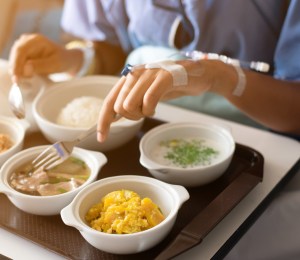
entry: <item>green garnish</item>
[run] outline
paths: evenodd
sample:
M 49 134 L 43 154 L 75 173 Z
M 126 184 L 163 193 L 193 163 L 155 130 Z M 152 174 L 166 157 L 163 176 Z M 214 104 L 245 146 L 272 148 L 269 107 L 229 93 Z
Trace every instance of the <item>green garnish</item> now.
M 86 180 L 85 181 L 89 178 L 89 176 L 79 175 L 75 177 L 77 178 L 76 179 Z
M 170 161 L 174 164 L 183 168 L 185 168 L 200 165 L 207 165 L 211 164 L 211 159 L 215 157 L 219 152 L 207 146 L 203 145 L 203 141 L 193 139 L 193 140 L 189 141 L 181 139 L 172 139 L 172 140 L 161 142 L 160 145 L 166 147 L 167 151 L 164 158 Z
M 74 163 L 79 165 L 83 167 L 84 169 L 86 165 L 85 166 L 85 162 L 79 159 L 74 157 L 71 157 L 69 158 L 71 162 L 75 162 Z
M 59 188 L 56 190 L 60 193 L 66 193 L 67 191 L 67 190 L 63 188 Z

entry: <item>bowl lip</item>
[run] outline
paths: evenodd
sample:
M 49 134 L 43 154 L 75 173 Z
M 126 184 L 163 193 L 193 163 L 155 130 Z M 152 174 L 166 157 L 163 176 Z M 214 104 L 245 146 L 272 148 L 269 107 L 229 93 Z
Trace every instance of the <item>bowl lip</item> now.
M 115 175 L 117 176 L 108 177 L 98 180 L 81 189 L 72 201 L 67 207 L 70 207 L 71 212 L 72 216 L 76 219 L 76 224 L 82 228 L 86 232 L 88 232 L 99 236 L 110 237 L 114 236 L 119 237 L 132 237 L 139 236 L 142 234 L 146 234 L 151 233 L 160 228 L 168 224 L 177 214 L 180 208 L 180 203 L 177 203 L 176 207 L 172 207 L 170 212 L 166 218 L 161 222 L 157 225 L 149 229 L 143 231 L 130 234 L 111 234 L 103 232 L 98 231 L 94 229 L 84 222 L 79 215 L 79 208 L 81 204 L 83 199 L 88 195 L 95 190 L 99 189 L 103 186 L 109 185 L 113 183 L 119 183 L 125 180 L 129 181 L 133 178 L 139 183 L 143 182 L 150 185 L 159 186 L 166 190 L 170 195 L 173 199 L 176 205 L 176 200 L 173 195 L 172 186 L 182 186 L 180 185 L 173 185 L 162 181 L 153 177 L 144 176 L 138 175 Z
M 14 160 L 20 157 L 29 157 L 36 152 L 37 154 L 43 150 L 52 145 L 40 145 L 28 148 L 16 153 L 5 162 L 0 169 L 0 181 L 8 190 L 9 188 L 10 193 L 21 198 L 28 198 L 33 200 L 52 199 L 69 196 L 76 194 L 82 189 L 88 185 L 94 182 L 98 175 L 98 169 L 91 169 L 91 173 L 88 179 L 81 185 L 75 189 L 71 191 L 66 192 L 62 194 L 51 195 L 43 196 L 39 196 L 22 193 L 16 190 L 9 185 L 8 180 L 9 175 L 12 173 L 8 171 L 7 168 L 12 166 Z M 87 156 L 92 155 L 93 151 L 89 151 L 89 150 L 77 147 L 74 147 L 75 156 L 80 153 L 84 153 Z M 5 170 L 7 174 L 2 174 Z M 3 193 L 6 194 L 5 190 Z M 97 152 L 100 153 L 102 152 Z
M 29 122 L 28 124 L 26 120 L 22 122 L 26 123 L 24 124 L 23 124 L 16 119 L 11 117 L 3 116 L 0 115 L 0 125 L 7 125 L 10 130 L 10 132 L 14 132 L 18 137 L 17 140 L 12 140 L 14 141 L 12 146 L 8 149 L 0 154 L 0 158 L 5 156 L 6 155 L 7 155 L 17 148 L 18 146 L 24 142 L 24 140 L 27 128 L 29 127 Z
M 139 146 L 140 154 L 141 154 L 140 158 L 140 162 L 144 167 L 148 168 L 147 163 L 144 162 L 142 158 L 146 157 L 148 161 L 152 164 L 155 169 L 167 169 L 173 171 L 183 171 L 192 173 L 206 170 L 207 169 L 215 168 L 226 161 L 231 159 L 234 153 L 236 146 L 236 144 L 232 134 L 229 126 L 221 124 L 214 123 L 192 122 L 187 121 L 185 122 L 168 122 L 155 127 L 150 130 L 143 135 L 140 141 Z M 198 128 L 205 129 L 216 132 L 217 129 L 222 131 L 218 131 L 230 142 L 230 149 L 224 158 L 220 160 L 213 164 L 207 165 L 202 165 L 190 168 L 184 168 L 173 166 L 167 166 L 159 163 L 154 160 L 146 155 L 145 150 L 145 143 L 155 135 L 159 135 L 167 130 L 171 129 L 174 128 Z M 164 173 L 169 175 L 170 173 Z
M 63 85 L 71 85 L 75 82 L 76 83 L 87 82 L 92 81 L 90 82 L 98 83 L 99 80 L 104 80 L 112 82 L 113 80 L 115 83 L 121 78 L 120 76 L 108 75 L 87 75 L 87 76 L 76 78 L 72 78 L 68 80 L 59 82 L 54 82 L 51 84 L 49 84 L 49 89 L 53 89 L 52 88 L 57 86 L 61 87 Z
M 105 75 L 103 76 L 99 75 L 97 76 L 87 76 L 83 78 L 78 78 L 63 82 L 55 83 L 51 85 L 43 92 L 39 95 L 33 100 L 32 109 L 33 115 L 37 123 L 39 124 L 39 122 L 58 129 L 64 131 L 76 131 L 80 132 L 88 129 L 90 127 L 78 127 L 66 126 L 58 124 L 42 116 L 39 109 L 40 103 L 44 101 L 49 95 L 58 91 L 66 91 L 69 89 L 80 87 L 80 84 L 85 83 L 89 83 L 90 81 L 95 82 L 101 80 L 113 81 L 116 83 L 121 77 Z M 145 119 L 143 118 L 136 120 L 130 120 L 124 117 L 123 120 L 119 120 L 112 123 L 111 128 L 116 128 L 126 126 L 133 126 L 141 123 Z

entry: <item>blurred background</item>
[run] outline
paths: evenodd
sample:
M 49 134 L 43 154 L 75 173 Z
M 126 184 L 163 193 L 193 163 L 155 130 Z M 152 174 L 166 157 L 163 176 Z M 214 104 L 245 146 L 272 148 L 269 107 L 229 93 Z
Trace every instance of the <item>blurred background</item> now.
M 23 33 L 41 33 L 47 36 L 51 39 L 57 42 L 64 42 L 65 37 L 62 32 L 60 26 L 60 21 L 63 3 L 63 0 L 0 0 L 0 59 L 8 59 L 10 49 L 15 40 Z
M 0 105 L 0 115 L 7 116 L 13 116 L 12 112 L 9 107 L 8 98 L 8 94 L 12 83 L 10 78 L 8 61 L 10 50 L 15 41 L 24 33 L 40 33 L 45 35 L 49 38 L 58 43 L 65 43 L 71 39 L 71 38 L 64 34 L 61 29 L 60 24 L 62 9 L 64 2 L 63 0 L 0 0 Z M 28 89 L 26 92 L 23 88 L 23 95 L 25 98 L 25 104 L 26 108 L 31 108 L 31 104 L 33 99 L 37 93 Z M 31 124 L 31 130 L 37 130 L 32 117 L 31 109 L 27 109 L 26 118 Z

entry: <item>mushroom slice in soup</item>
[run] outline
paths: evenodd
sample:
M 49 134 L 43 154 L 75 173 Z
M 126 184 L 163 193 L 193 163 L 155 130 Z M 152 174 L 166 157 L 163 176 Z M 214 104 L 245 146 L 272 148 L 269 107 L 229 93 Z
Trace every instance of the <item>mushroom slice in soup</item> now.
M 37 189 L 38 193 L 42 196 L 48 196 L 61 194 L 75 189 L 80 186 L 79 185 L 73 178 L 70 181 L 66 182 L 62 182 L 51 184 L 52 183 L 41 184 Z
M 31 162 L 28 163 L 21 166 L 12 173 L 10 177 L 10 186 L 16 190 L 26 194 L 41 196 L 47 196 L 61 194 L 73 190 L 81 185 L 89 178 L 91 171 L 87 164 L 82 160 L 74 157 L 70 157 L 62 163 L 55 167 L 49 170 L 45 170 L 41 168 L 35 171 L 34 170 Z

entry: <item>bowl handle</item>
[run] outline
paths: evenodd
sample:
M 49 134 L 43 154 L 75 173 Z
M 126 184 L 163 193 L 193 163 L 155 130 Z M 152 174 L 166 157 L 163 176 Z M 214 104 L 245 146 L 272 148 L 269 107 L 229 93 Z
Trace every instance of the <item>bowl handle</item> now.
M 100 170 L 102 166 L 104 166 L 107 162 L 108 160 L 106 156 L 101 152 L 100 152 L 89 150 L 89 151 L 96 160 L 98 164 L 99 170 Z
M 61 210 L 60 214 L 63 221 L 66 225 L 74 227 L 81 232 L 82 230 L 82 229 L 77 223 L 76 225 L 76 220 L 73 214 L 72 213 L 72 203 L 70 204 Z
M 8 196 L 12 197 L 13 196 L 13 192 L 2 183 L 0 183 L 0 193 L 3 193 L 7 195 Z
M 175 192 L 179 201 L 179 208 L 180 208 L 182 204 L 190 198 L 189 192 L 187 190 L 184 186 L 179 185 L 169 184 Z
M 141 165 L 150 170 L 154 170 L 158 171 L 162 173 L 168 173 L 168 168 L 163 168 L 154 164 L 151 160 L 150 160 L 142 153 L 141 153 L 139 161 L 140 161 Z

